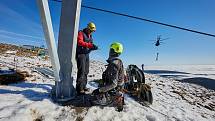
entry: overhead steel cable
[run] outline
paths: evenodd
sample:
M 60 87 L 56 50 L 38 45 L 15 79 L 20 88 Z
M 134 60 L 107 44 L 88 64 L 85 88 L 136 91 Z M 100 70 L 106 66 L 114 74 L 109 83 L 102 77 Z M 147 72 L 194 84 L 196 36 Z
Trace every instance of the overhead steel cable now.
M 215 34 L 211 34 L 204 32 L 202 32 L 195 30 L 182 27 L 181 27 L 174 25 L 169 24 L 156 21 L 148 19 L 147 19 L 140 17 L 130 15 L 122 13 L 114 12 L 115 11 L 106 10 L 98 8 L 88 6 L 82 5 L 83 9 L 84 8 L 95 10 L 104 12 L 108 13 L 112 13 L 113 14 L 122 16 L 131 18 L 144 21 L 152 23 L 161 25 L 169 27 L 178 29 L 191 32 L 204 35 L 208 36 L 215 37 Z M 61 2 L 63 1 L 57 0 L 51 0 L 57 2 Z

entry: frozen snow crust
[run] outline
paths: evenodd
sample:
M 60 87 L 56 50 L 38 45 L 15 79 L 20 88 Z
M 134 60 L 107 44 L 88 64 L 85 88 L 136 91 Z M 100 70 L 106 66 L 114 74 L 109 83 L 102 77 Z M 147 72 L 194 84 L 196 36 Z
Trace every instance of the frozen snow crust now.
M 26 81 L 20 83 L 7 85 L 0 85 L 0 121 L 33 121 L 37 120 L 48 121 L 81 121 L 79 120 L 88 121 L 215 121 L 215 91 L 199 85 L 187 82 L 176 81 L 176 78 L 165 78 L 160 75 L 150 74 L 146 74 L 146 83 L 151 85 L 154 100 L 152 105 L 148 107 L 143 106 L 125 94 L 125 104 L 123 112 L 118 112 L 112 107 L 104 107 L 102 108 L 98 106 L 88 107 L 61 106 L 52 102 L 50 95 L 51 89 L 54 84 L 53 78 L 39 74 L 33 69 L 36 67 L 51 67 L 49 60 L 44 60 L 39 57 L 16 57 L 17 61 L 16 64 L 18 69 L 29 72 L 30 76 L 26 78 Z M 105 68 L 104 63 L 97 61 L 91 61 L 90 66 L 89 82 L 95 79 L 101 78 L 101 73 Z M 15 55 L 5 54 L 0 54 L 0 68 L 14 67 L 14 59 Z M 214 74 L 215 72 L 215 66 L 207 65 L 199 65 L 198 68 L 202 69 L 208 66 L 209 70 L 202 71 L 202 73 L 209 71 Z M 195 70 L 183 68 L 183 72 L 191 73 Z M 92 90 L 96 88 L 93 84 L 87 84 Z M 211 78 L 212 74 L 207 78 L 215 79 Z M 153 68 L 147 67 L 148 70 Z

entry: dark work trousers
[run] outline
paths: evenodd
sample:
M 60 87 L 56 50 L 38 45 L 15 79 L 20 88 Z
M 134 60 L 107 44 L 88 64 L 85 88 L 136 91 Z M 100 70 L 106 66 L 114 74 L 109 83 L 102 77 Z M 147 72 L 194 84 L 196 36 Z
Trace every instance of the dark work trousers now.
M 76 88 L 77 93 L 78 93 L 86 88 L 87 82 L 87 76 L 89 72 L 89 54 L 77 54 L 76 57 L 78 71 L 77 72 Z

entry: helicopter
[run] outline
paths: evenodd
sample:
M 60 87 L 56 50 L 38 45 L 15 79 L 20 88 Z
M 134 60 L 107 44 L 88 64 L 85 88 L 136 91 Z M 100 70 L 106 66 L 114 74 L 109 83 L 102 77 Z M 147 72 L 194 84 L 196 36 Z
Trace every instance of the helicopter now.
M 163 40 L 166 40 L 170 38 L 161 39 L 161 35 L 158 35 L 157 38 L 153 44 L 157 47 L 159 47 L 161 44 L 162 42 L 163 44 Z M 154 60 L 158 61 L 159 53 L 158 51 L 156 54 L 156 59 Z M 159 48 L 157 48 L 157 49 L 158 49 Z
M 161 35 L 158 35 L 157 38 L 156 42 L 154 43 L 157 48 L 160 44 L 161 46 L 161 43 L 164 43 L 161 41 L 166 40 L 170 38 L 161 39 Z

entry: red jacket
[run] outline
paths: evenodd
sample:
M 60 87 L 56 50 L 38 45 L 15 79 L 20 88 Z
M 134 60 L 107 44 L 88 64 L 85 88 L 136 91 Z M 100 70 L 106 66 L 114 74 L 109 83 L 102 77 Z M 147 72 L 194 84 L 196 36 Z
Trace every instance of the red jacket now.
M 82 31 L 79 31 L 78 34 L 77 42 L 78 46 L 80 46 L 88 48 L 92 48 L 93 46 L 94 45 L 90 42 L 86 42 L 84 41 L 84 37 L 82 36 L 84 36 Z M 88 35 L 89 38 L 91 38 L 91 35 Z

